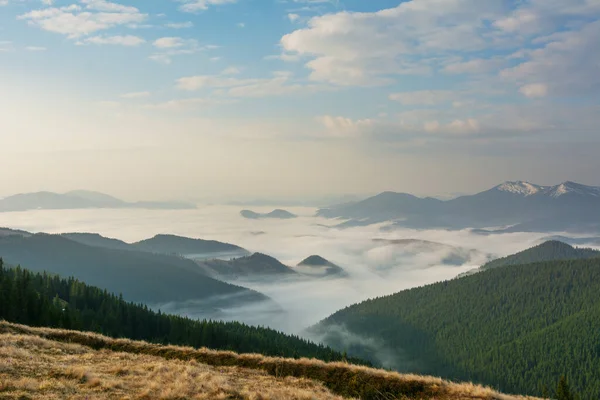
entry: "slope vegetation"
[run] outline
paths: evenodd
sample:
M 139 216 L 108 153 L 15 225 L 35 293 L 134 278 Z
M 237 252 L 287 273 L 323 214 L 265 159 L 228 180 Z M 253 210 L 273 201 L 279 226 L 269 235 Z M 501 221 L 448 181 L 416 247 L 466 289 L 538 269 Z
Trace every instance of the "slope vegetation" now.
M 541 395 L 543 385 L 552 386 L 564 374 L 584 399 L 600 398 L 600 367 L 598 326 L 600 321 L 600 259 L 593 259 L 553 261 L 491 269 L 468 277 L 404 291 L 393 295 L 370 300 L 339 311 L 311 330 L 335 348 L 347 348 L 350 354 L 376 361 L 373 355 L 386 354 L 386 364 L 395 369 L 439 376 L 450 379 L 467 380 L 493 385 L 503 391 Z M 348 338 L 354 338 L 353 345 L 348 344 Z
M 31 335 L 0 334 L 0 397 L 4 399 L 40 399 L 60 400 L 68 398 L 89 399 L 233 399 L 324 399 L 331 400 L 343 398 L 333 394 L 318 382 L 300 378 L 277 379 L 263 371 L 236 367 L 213 367 L 193 360 L 189 361 L 135 353 L 96 350 L 82 345 L 57 342 Z M 0 329 L 9 330 L 5 324 Z
M 516 400 L 522 397 L 502 395 L 490 389 L 470 384 L 455 384 L 435 378 L 399 374 L 341 363 L 325 363 L 318 360 L 273 358 L 252 354 L 240 354 L 182 347 L 163 346 L 123 339 L 112 339 L 95 334 L 29 327 L 0 322 L 0 354 L 8 356 L 10 362 L 2 361 L 0 372 L 0 392 L 8 393 L 13 398 L 63 398 L 74 393 L 86 393 L 98 398 L 115 398 L 107 394 L 129 395 L 137 399 L 161 398 L 170 399 L 192 398 L 197 399 L 227 398 L 236 399 L 332 399 L 338 398 L 385 399 L 429 399 Z

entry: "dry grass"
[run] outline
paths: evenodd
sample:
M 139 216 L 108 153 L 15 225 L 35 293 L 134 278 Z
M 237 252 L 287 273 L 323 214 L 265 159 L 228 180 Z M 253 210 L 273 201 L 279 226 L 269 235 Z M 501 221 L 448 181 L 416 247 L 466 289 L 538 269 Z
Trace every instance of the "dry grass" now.
M 67 344 L 48 340 L 29 335 L 1 334 L 0 339 L 0 399 L 7 399 L 172 399 L 306 399 L 341 399 L 316 382 L 305 379 L 292 378 L 278 379 L 267 374 L 263 371 L 242 369 L 235 367 L 211 367 L 194 361 L 166 360 L 160 357 L 103 350 L 96 350 L 80 345 Z
M 0 399 L 84 399 L 88 398 L 111 399 L 326 399 L 354 398 L 385 400 L 392 399 L 447 399 L 514 400 L 526 398 L 499 394 L 491 389 L 471 384 L 456 384 L 436 378 L 401 374 L 340 363 L 326 363 L 316 360 L 302 359 L 298 360 L 266 357 L 257 355 L 158 345 L 122 339 L 113 339 L 91 333 L 28 327 L 0 321 Z

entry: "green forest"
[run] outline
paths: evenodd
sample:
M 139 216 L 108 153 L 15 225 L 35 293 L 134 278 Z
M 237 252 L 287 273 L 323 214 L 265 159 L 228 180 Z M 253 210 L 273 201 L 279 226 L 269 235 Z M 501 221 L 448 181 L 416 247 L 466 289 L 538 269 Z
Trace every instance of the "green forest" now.
M 73 278 L 66 279 L 45 273 L 34 273 L 20 267 L 8 268 L 0 260 L 0 319 L 32 326 L 38 326 L 97 332 L 112 337 L 147 341 L 155 343 L 192 346 L 197 348 L 202 347 L 246 353 L 257 353 L 272 356 L 317 358 L 326 361 L 337 361 L 345 359 L 344 355 L 331 349 L 294 336 L 290 336 L 270 329 L 249 326 L 236 322 L 198 321 L 183 317 L 154 312 L 146 306 L 124 301 L 122 297 L 88 285 Z M 349 359 L 350 362 L 366 364 L 356 359 Z
M 340 311 L 311 329 L 317 334 L 326 334 L 325 343 L 335 348 L 345 347 L 345 337 L 351 334 L 373 344 L 348 347 L 349 354 L 376 362 L 384 361 L 389 367 L 405 372 L 413 372 L 444 377 L 449 379 L 482 383 L 506 392 L 535 395 L 542 395 L 545 387 L 554 387 L 564 374 L 573 389 L 585 399 L 600 399 L 600 259 L 582 259 L 545 262 L 491 269 L 471 276 L 404 291 L 393 295 L 370 300 Z M 389 357 L 385 359 L 374 356 L 382 353 Z

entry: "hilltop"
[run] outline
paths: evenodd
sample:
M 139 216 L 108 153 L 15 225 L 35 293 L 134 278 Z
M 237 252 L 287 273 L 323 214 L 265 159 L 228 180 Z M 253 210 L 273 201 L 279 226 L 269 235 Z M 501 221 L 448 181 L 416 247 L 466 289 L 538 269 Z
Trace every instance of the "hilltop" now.
M 280 209 L 276 209 L 268 213 L 257 213 L 253 211 L 249 210 L 244 210 L 240 211 L 240 215 L 245 218 L 250 219 L 292 219 L 297 218 L 297 215 L 285 210 Z
M 600 257 L 600 251 L 584 248 L 576 248 L 568 244 L 554 240 L 550 240 L 534 247 L 515 254 L 488 262 L 479 269 L 484 270 L 513 265 L 528 264 L 538 262 L 573 259 L 581 259 L 596 258 Z
M 317 255 L 313 255 L 308 257 L 299 263 L 294 269 L 298 272 L 313 276 L 333 276 L 344 277 L 348 275 L 344 269 L 322 257 Z
M 209 275 L 217 278 L 230 279 L 240 278 L 244 277 L 249 278 L 295 276 L 296 272 L 273 257 L 260 253 L 255 253 L 248 256 L 236 258 L 229 260 L 210 260 L 198 261 L 197 264 Z
M 76 393 L 101 399 L 134 396 L 138 398 L 187 398 L 202 399 L 225 398 L 248 399 L 336 399 L 360 397 L 365 400 L 388 398 L 452 400 L 464 399 L 479 400 L 517 400 L 525 397 L 502 395 L 490 389 L 470 384 L 457 384 L 434 378 L 400 374 L 342 363 L 325 363 L 318 360 L 274 358 L 251 354 L 240 354 L 185 347 L 164 346 L 122 339 L 113 339 L 95 334 L 43 328 L 35 328 L 0 322 L 0 352 L 8 362 L 3 362 L 0 371 L 0 390 L 12 398 L 61 399 Z

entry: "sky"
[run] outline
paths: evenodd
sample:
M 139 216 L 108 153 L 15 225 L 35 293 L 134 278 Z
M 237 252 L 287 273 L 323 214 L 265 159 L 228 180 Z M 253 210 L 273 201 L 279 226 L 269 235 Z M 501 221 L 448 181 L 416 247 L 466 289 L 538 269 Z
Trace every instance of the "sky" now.
M 526 180 L 547 185 L 569 180 L 600 186 L 600 12 L 600 0 L 349 0 L 345 1 L 299 0 L 0 0 L 0 196 L 38 190 L 65 191 L 76 189 L 98 190 L 129 199 L 188 199 L 295 198 L 345 194 L 361 194 L 392 190 L 428 195 L 477 192 L 507 180 Z

